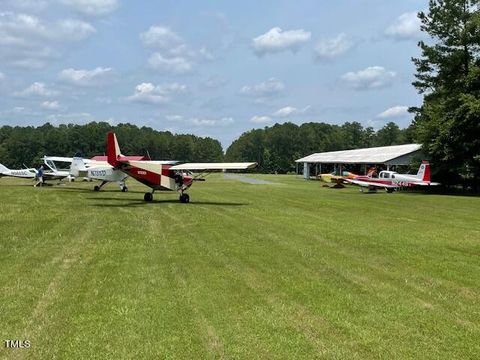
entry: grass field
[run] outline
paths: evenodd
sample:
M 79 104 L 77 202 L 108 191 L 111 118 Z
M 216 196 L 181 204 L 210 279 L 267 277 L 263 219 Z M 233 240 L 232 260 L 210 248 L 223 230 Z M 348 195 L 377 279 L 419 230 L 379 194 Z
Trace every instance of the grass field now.
M 93 184 L 75 183 L 57 187 L 33 188 L 30 181 L 0 178 L 0 339 L 31 340 L 29 349 L 0 349 L 0 358 L 15 359 L 269 358 L 384 359 L 474 359 L 480 356 L 480 198 L 402 193 L 361 194 L 356 187 L 337 190 L 322 188 L 318 182 L 307 182 L 292 176 L 257 176 L 277 183 L 270 185 L 249 184 L 215 175 L 206 182 L 195 184 L 190 191 L 191 204 L 180 204 L 175 193 L 155 194 L 154 203 L 143 203 L 146 188 L 130 179 L 130 192 L 122 193 L 111 184 L 98 194 L 90 190 Z

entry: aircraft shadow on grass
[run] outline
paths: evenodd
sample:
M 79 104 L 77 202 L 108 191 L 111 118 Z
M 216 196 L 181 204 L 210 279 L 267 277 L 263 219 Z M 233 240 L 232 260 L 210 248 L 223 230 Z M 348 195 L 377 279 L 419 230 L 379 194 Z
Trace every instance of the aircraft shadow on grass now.
M 178 199 L 172 199 L 154 200 L 150 202 L 146 202 L 143 200 L 136 200 L 121 198 L 94 197 L 87 197 L 86 200 L 95 200 L 99 202 L 92 205 L 98 207 L 128 207 L 147 206 L 155 204 L 159 205 L 164 204 L 178 204 L 182 206 L 193 206 L 197 205 L 210 206 L 244 206 L 249 205 L 248 203 L 228 202 L 202 201 L 193 201 L 186 205 L 181 203 Z M 118 203 L 105 203 L 105 201 L 112 202 L 110 201 L 115 201 Z

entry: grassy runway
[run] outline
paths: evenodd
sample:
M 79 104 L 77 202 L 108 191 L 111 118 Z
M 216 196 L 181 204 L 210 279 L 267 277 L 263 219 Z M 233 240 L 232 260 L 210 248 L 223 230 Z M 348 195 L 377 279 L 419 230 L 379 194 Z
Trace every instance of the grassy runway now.
M 112 184 L 99 193 L 91 191 L 93 184 L 75 183 L 57 187 L 33 188 L 30 181 L 0 178 L 0 339 L 30 339 L 29 349 L 0 349 L 0 358 L 15 359 L 269 358 L 384 359 L 474 359 L 480 356 L 480 198 L 399 193 L 361 194 L 356 187 L 337 190 L 322 188 L 318 182 L 307 182 L 291 176 L 257 176 L 278 184 L 249 184 L 217 175 L 191 187 L 191 204 L 180 204 L 175 193 L 157 194 L 153 203 L 143 203 L 145 187 L 129 179 L 130 192 L 122 193 Z

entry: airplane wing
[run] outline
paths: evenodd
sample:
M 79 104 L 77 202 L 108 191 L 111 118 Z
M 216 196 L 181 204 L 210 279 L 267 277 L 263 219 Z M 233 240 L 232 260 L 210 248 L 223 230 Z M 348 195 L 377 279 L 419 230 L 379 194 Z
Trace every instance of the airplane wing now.
M 67 171 L 45 171 L 43 175 L 43 178 L 46 180 L 58 180 L 63 179 L 69 176 L 69 172 Z
M 388 184 L 384 184 L 375 182 L 371 182 L 367 181 L 350 179 L 344 179 L 344 181 L 364 187 L 368 187 L 373 186 L 381 188 L 396 188 L 399 186 Z
M 177 165 L 171 166 L 169 170 L 184 170 L 197 171 L 220 170 L 241 170 L 253 168 L 257 166 L 257 163 L 253 162 L 240 162 L 238 163 L 188 163 Z
M 73 158 L 66 157 L 52 156 L 44 156 L 44 160 L 49 160 L 55 162 L 60 162 L 71 163 L 73 160 Z

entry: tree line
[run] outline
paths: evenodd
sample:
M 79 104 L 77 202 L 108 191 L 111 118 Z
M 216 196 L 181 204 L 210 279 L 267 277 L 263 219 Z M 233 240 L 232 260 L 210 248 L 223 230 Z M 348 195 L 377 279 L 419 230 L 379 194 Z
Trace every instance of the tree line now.
M 376 131 L 371 127 L 364 128 L 359 122 L 347 122 L 342 125 L 334 125 L 323 123 L 309 122 L 299 126 L 292 123 L 277 124 L 263 129 L 254 129 L 243 134 L 227 149 L 225 157 L 226 161 L 256 161 L 259 165 L 259 171 L 267 173 L 283 173 L 295 171 L 295 160 L 313 153 L 370 147 L 395 145 L 409 143 L 412 139 L 409 129 L 401 129 L 393 122 L 388 123 L 381 129 Z
M 223 150 L 219 141 L 208 137 L 200 137 L 193 135 L 176 135 L 166 131 L 158 131 L 148 127 L 139 127 L 128 123 L 112 126 L 105 122 L 92 122 L 85 125 L 77 125 L 73 124 L 54 126 L 48 123 L 38 127 L 0 126 L 0 162 L 12 168 L 27 166 L 36 166 L 42 162 L 41 158 L 45 155 L 66 156 L 70 157 L 76 155 L 88 157 L 105 154 L 106 134 L 110 131 L 115 131 L 121 143 L 121 149 L 124 154 L 131 155 L 149 155 L 153 159 L 159 160 L 200 161 L 209 161 L 213 162 L 223 160 Z
M 54 126 L 48 123 L 38 127 L 0 126 L 0 162 L 11 167 L 36 166 L 44 155 L 69 156 L 79 155 L 85 157 L 104 154 L 106 133 L 113 130 L 121 142 L 121 150 L 126 155 L 149 155 L 152 159 L 200 162 L 237 161 L 255 161 L 259 164 L 258 171 L 268 173 L 286 173 L 295 169 L 294 160 L 314 152 L 330 151 L 397 144 L 409 142 L 408 130 L 401 130 L 395 123 L 389 123 L 377 132 L 370 127 L 365 128 L 358 122 L 346 123 L 342 125 L 332 125 L 324 123 L 306 123 L 299 126 L 292 123 L 285 123 L 246 132 L 231 144 L 224 155 L 220 142 L 211 138 L 192 135 L 175 135 L 167 131 L 158 131 L 148 127 L 140 127 L 130 124 L 123 124 L 112 126 L 104 122 L 92 122 L 85 125 L 77 125 L 73 124 Z

